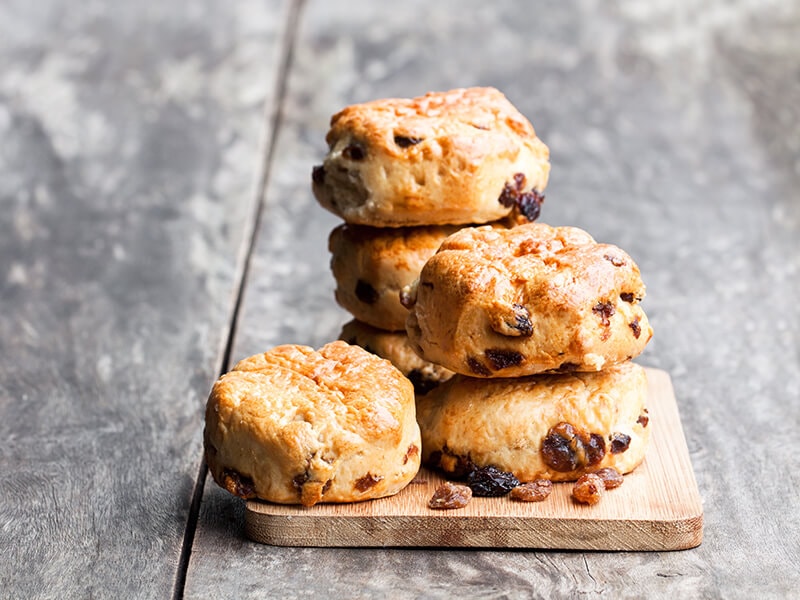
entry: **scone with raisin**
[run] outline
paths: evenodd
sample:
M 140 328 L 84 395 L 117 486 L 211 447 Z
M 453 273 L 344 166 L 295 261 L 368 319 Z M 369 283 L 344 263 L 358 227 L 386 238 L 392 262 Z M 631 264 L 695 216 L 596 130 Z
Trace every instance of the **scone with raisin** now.
M 648 445 L 650 429 L 646 405 L 647 383 L 645 370 L 631 361 L 596 372 L 543 375 L 511 379 L 481 379 L 457 375 L 417 400 L 417 415 L 422 433 L 423 464 L 460 478 L 476 468 L 491 466 L 512 473 L 521 481 L 533 481 L 540 478 L 555 481 L 574 481 L 583 474 L 611 466 L 621 473 L 630 472 L 642 462 Z
M 519 377 L 554 371 L 596 371 L 640 355 L 653 333 L 640 303 L 646 292 L 637 266 L 629 255 L 616 246 L 598 243 L 585 231 L 572 227 L 553 227 L 535 222 L 503 230 L 484 226 L 462 230 L 448 237 L 422 269 L 420 277 L 403 296 L 404 304 L 411 309 L 406 323 L 409 339 L 420 356 L 456 372 L 477 377 Z
M 351 502 L 393 495 L 407 485 L 418 471 L 420 460 L 420 433 L 415 418 L 414 393 L 411 383 L 390 363 L 356 346 L 337 340 L 317 350 L 305 346 L 284 345 L 243 360 L 215 383 L 207 403 L 204 439 L 206 460 L 215 481 L 231 493 L 244 498 L 257 498 L 277 503 L 311 505 L 321 502 Z
M 411 346 L 405 332 L 393 332 L 381 330 L 356 320 L 352 320 L 343 326 L 339 338 L 351 344 L 357 345 L 391 362 L 412 382 L 416 394 L 423 395 L 444 381 L 453 376 L 452 372 L 442 366 L 426 361 L 417 355 Z
M 531 123 L 495 88 L 469 88 L 430 93 L 413 99 L 384 99 L 348 106 L 333 116 L 326 138 L 329 150 L 322 164 L 312 171 L 313 192 L 321 205 L 351 223 L 383 227 L 447 224 L 485 223 L 503 218 L 515 211 L 533 221 L 538 215 L 550 169 L 548 148 L 537 136 Z

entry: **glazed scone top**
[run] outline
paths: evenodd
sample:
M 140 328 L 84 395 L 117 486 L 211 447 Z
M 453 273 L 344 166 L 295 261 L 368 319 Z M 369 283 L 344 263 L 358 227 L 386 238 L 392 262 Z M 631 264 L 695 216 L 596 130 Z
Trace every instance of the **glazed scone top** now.
M 638 268 L 629 255 L 614 245 L 597 243 L 587 232 L 573 227 L 552 227 L 537 222 L 505 230 L 483 227 L 464 229 L 447 238 L 425 267 L 404 300 L 411 309 L 407 323 L 409 337 L 422 357 L 460 373 L 481 377 L 517 377 L 555 370 L 594 371 L 640 354 L 653 332 L 639 304 L 646 292 Z
M 468 88 L 442 92 L 432 92 L 414 99 L 384 99 L 349 106 L 333 116 L 326 140 L 330 149 L 324 164 L 314 170 L 313 189 L 321 204 L 348 222 L 377 226 L 484 223 L 502 218 L 512 212 L 514 199 L 533 190 L 544 192 L 549 174 L 549 150 L 537 136 L 531 123 L 495 88 Z
M 243 360 L 215 383 L 207 403 L 205 441 L 207 461 L 216 481 L 230 492 L 243 497 L 255 497 L 279 503 L 300 503 L 309 506 L 321 501 L 348 502 L 389 495 L 397 492 L 413 478 L 419 466 L 419 431 L 415 419 L 413 385 L 389 362 L 359 348 L 337 340 L 317 350 L 305 346 L 285 345 Z

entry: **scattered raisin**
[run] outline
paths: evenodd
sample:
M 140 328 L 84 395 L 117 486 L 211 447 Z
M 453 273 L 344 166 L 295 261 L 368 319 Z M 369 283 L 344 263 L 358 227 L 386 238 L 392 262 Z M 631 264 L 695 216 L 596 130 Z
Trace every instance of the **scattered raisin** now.
M 610 438 L 611 442 L 610 449 L 612 454 L 617 454 L 625 452 L 628 448 L 632 439 L 629 435 L 622 433 L 614 433 Z
M 610 317 L 615 314 L 615 308 L 613 304 L 609 302 L 601 302 L 596 305 L 592 309 L 594 313 L 600 316 L 602 325 L 606 327 L 610 325 Z
M 637 316 L 633 321 L 629 323 L 629 326 L 632 331 L 635 338 L 638 339 L 641 334 L 641 328 L 639 324 L 639 319 Z
M 312 179 L 313 183 L 320 185 L 324 184 L 325 176 L 325 170 L 323 165 L 318 165 L 313 167 L 312 172 Z
M 423 138 L 412 137 L 408 136 L 399 136 L 395 135 L 394 140 L 395 144 L 402 148 L 407 148 L 413 145 L 418 144 L 423 141 Z
M 624 266 L 626 263 L 624 259 L 613 255 L 604 255 L 604 258 L 610 262 L 613 266 L 618 267 Z
M 366 304 L 373 304 L 379 300 L 379 293 L 367 282 L 358 278 L 355 290 L 356 297 L 362 302 Z
M 538 479 L 532 482 L 524 483 L 512 489 L 510 493 L 510 499 L 525 502 L 539 502 L 545 500 L 550 494 L 552 490 L 552 482 L 547 479 Z
M 368 472 L 367 474 L 360 478 L 355 481 L 354 486 L 358 491 L 364 492 L 373 487 L 384 478 L 378 475 L 374 475 Z
M 487 349 L 484 354 L 491 364 L 494 370 L 499 370 L 520 364 L 524 358 L 522 354 L 516 351 L 499 349 Z
M 363 147 L 357 144 L 350 144 L 343 149 L 342 154 L 343 157 L 349 160 L 358 161 L 365 159 L 365 151 Z
M 634 294 L 630 292 L 623 292 L 620 294 L 620 298 L 624 301 L 628 303 L 633 303 L 634 299 Z
M 622 485 L 624 478 L 614 467 L 606 467 L 593 472 L 596 475 L 602 479 L 606 490 L 614 489 Z
M 599 502 L 605 490 L 605 485 L 603 479 L 595 473 L 590 473 L 582 476 L 575 482 L 572 492 L 572 497 L 578 502 L 593 505 Z
M 561 472 L 567 472 L 600 463 L 605 455 L 605 442 L 602 436 L 598 434 L 589 434 L 579 430 L 569 423 L 561 422 L 550 429 L 542 444 L 541 453 L 546 464 L 555 470 Z
M 472 490 L 473 495 L 483 497 L 494 497 L 506 495 L 512 489 L 520 484 L 519 480 L 510 472 L 502 471 L 491 465 L 478 468 L 469 473 L 467 477 L 467 484 Z
M 487 376 L 491 375 L 491 371 L 481 363 L 481 361 L 475 357 L 471 356 L 467 358 L 467 364 L 471 372 L 477 375 Z
M 255 486 L 253 480 L 233 469 L 223 469 L 223 487 L 230 493 L 238 497 L 246 499 L 255 497 Z
M 647 414 L 643 414 L 638 417 L 637 422 L 639 424 L 643 427 L 647 427 L 647 426 L 649 422 L 649 415 Z M 645 412 L 647 412 L 646 410 L 645 408 Z
M 470 501 L 472 497 L 472 490 L 467 486 L 446 482 L 438 486 L 428 503 L 429 508 L 434 509 L 456 509 L 465 507 Z

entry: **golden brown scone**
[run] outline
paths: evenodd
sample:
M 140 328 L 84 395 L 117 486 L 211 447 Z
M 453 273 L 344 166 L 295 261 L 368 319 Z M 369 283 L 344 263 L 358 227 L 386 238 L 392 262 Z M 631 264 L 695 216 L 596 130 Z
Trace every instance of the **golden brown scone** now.
M 349 106 L 333 116 L 326 139 L 329 151 L 322 165 L 315 167 L 312 173 L 313 191 L 320 204 L 350 223 L 387 227 L 416 225 L 484 223 L 500 219 L 516 211 L 535 221 L 549 176 L 549 150 L 537 136 L 531 124 L 498 90 L 491 88 L 469 88 L 428 94 L 412 99 L 385 99 Z
M 523 482 L 543 478 L 558 481 L 573 481 L 583 474 L 605 467 L 613 467 L 621 473 L 630 472 L 643 461 L 649 438 L 649 417 L 645 406 L 647 389 L 646 375 L 643 368 L 629 361 L 595 373 L 552 374 L 513 379 L 480 379 L 457 375 L 417 401 L 417 416 L 422 432 L 423 463 L 455 476 L 463 476 L 476 467 L 494 466 L 501 470 L 511 472 Z
M 318 502 L 351 502 L 392 495 L 404 487 L 417 473 L 419 466 L 420 433 L 415 418 L 414 395 L 411 383 L 390 363 L 358 347 L 337 340 L 316 351 L 306 346 L 284 345 L 243 360 L 215 383 L 207 403 L 205 437 L 206 461 L 216 482 L 231 493 L 244 498 L 258 498 L 276 503 L 312 505 Z
M 423 395 L 444 381 L 453 376 L 452 372 L 445 368 L 422 359 L 412 348 L 405 332 L 391 332 L 378 329 L 357 320 L 352 320 L 344 325 L 340 334 L 339 338 L 349 343 L 360 346 L 366 350 L 392 362 L 412 383 L 417 394 Z
M 424 264 L 432 256 L 447 237 L 465 226 L 452 225 L 391 228 L 379 228 L 357 225 L 343 224 L 332 231 L 329 237 L 329 249 L 331 253 L 331 269 L 337 283 L 335 294 L 337 302 L 359 320 L 375 327 L 389 331 L 404 331 L 408 311 L 400 302 L 400 291 L 417 279 Z M 509 219 L 492 223 L 492 227 L 505 228 L 515 225 Z
M 639 355 L 653 334 L 640 302 L 646 293 L 638 268 L 630 256 L 616 246 L 596 243 L 587 232 L 571 227 L 551 227 L 544 224 L 532 223 L 505 230 L 482 227 L 461 230 L 445 240 L 436 254 L 424 265 L 419 279 L 404 295 L 405 305 L 411 308 L 406 326 L 412 346 L 425 359 L 464 374 L 479 377 L 517 377 L 552 371 L 595 371 Z

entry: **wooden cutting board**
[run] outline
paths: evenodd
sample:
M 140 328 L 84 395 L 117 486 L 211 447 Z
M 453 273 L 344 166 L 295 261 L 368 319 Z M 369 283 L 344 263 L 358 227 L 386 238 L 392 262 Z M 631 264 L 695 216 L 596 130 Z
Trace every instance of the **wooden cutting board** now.
M 351 504 L 321 504 L 308 508 L 250 501 L 246 505 L 245 532 L 254 541 L 283 546 L 344 547 L 456 547 L 661 551 L 692 548 L 702 543 L 703 509 L 689 457 L 670 378 L 663 370 L 647 369 L 649 385 L 648 405 L 652 429 L 651 440 L 644 462 L 633 472 L 627 475 L 621 487 L 608 491 L 599 504 L 591 506 L 577 504 L 570 499 L 571 483 L 555 484 L 549 499 L 538 503 L 520 503 L 507 498 L 475 498 L 463 509 L 441 511 L 428 509 L 427 502 L 443 478 L 423 468 L 409 486 L 393 497 Z

